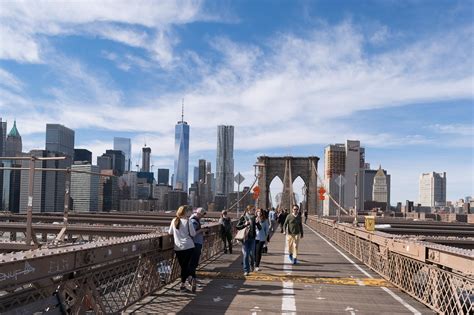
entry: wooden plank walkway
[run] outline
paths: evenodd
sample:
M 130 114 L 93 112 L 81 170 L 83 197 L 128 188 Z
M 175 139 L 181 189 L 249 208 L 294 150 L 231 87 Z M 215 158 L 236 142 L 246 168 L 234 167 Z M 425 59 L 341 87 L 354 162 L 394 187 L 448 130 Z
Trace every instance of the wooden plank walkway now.
M 285 254 L 285 239 L 283 234 L 277 232 L 269 244 L 269 253 L 262 256 L 261 271 L 252 273 L 244 278 L 241 264 L 242 258 L 240 246 L 236 247 L 233 254 L 223 254 L 201 267 L 199 274 L 199 285 L 196 294 L 179 292 L 179 283 L 170 285 L 129 308 L 125 313 L 142 314 L 175 314 L 281 314 L 432 314 L 433 312 L 417 301 L 387 283 L 364 265 L 323 238 L 305 225 L 305 236 L 300 243 L 299 264 L 292 265 Z

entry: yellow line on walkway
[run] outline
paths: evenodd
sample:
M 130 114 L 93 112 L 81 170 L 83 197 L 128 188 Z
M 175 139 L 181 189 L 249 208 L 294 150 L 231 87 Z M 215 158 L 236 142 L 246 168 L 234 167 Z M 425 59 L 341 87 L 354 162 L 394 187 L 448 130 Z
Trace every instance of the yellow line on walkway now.
M 252 281 L 293 281 L 294 283 L 315 284 L 349 285 L 359 286 L 362 282 L 364 286 L 382 287 L 389 287 L 393 286 L 382 278 L 334 278 L 316 277 L 296 275 L 273 274 L 259 273 L 253 273 L 248 276 L 244 276 L 241 272 L 220 272 L 198 271 L 197 273 L 198 277 L 204 278 L 221 279 L 241 280 Z

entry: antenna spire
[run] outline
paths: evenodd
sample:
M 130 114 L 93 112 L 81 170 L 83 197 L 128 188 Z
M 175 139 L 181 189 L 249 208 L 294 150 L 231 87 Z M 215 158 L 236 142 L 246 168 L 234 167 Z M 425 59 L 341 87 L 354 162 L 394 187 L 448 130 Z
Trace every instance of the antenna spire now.
M 184 97 L 182 100 L 182 119 L 181 121 L 183 124 L 184 120 Z

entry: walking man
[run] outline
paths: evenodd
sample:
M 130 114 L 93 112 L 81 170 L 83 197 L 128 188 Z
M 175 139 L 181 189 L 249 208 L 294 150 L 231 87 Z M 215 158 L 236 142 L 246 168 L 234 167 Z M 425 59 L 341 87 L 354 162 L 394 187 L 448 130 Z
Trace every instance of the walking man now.
M 300 238 L 303 238 L 303 231 L 302 218 L 299 212 L 299 208 L 297 205 L 293 205 L 292 213 L 287 216 L 283 228 L 283 230 L 286 235 L 289 255 L 289 259 L 293 264 L 297 264 L 298 247 Z

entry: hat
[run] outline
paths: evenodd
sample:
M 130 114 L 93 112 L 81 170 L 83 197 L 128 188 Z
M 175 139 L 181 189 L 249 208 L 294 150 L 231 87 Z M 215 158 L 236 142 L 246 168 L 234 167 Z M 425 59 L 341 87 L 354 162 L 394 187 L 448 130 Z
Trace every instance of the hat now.
M 205 215 L 207 212 L 204 208 L 200 207 L 198 209 L 197 207 L 196 213 L 198 213 L 202 215 Z

